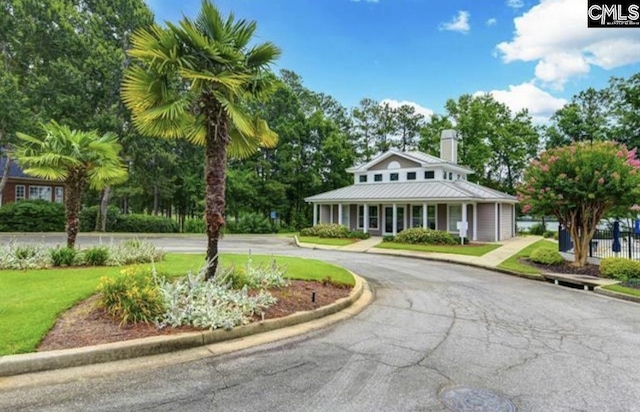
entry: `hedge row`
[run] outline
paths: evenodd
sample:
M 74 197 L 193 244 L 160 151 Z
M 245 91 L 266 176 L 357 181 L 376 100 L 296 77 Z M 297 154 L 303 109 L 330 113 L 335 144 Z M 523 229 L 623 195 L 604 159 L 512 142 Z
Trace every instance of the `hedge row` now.
M 25 200 L 8 204 L 0 207 L 0 232 L 64 232 L 66 220 L 64 207 L 62 204 L 40 200 Z M 107 216 L 106 232 L 158 233 L 177 233 L 179 229 L 178 223 L 169 218 L 158 216 L 135 214 L 124 215 L 115 207 L 109 207 Z M 81 232 L 94 231 L 98 206 L 82 209 L 80 216 Z

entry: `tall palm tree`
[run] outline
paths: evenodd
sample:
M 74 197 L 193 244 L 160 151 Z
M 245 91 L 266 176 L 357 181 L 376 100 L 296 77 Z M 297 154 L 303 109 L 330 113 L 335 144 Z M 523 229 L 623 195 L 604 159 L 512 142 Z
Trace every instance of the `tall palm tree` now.
M 276 80 L 267 68 L 280 54 L 280 50 L 270 42 L 249 46 L 256 29 L 256 22 L 236 19 L 232 13 L 225 19 L 210 1 L 204 0 L 198 17 L 194 20 L 184 17 L 177 26 L 166 22 L 166 29 L 156 25 L 136 32 L 131 39 L 132 46 L 128 53 L 133 59 L 125 75 L 122 90 L 123 101 L 132 112 L 134 124 L 142 134 L 170 138 L 185 138 L 194 143 L 205 145 L 205 166 L 206 200 L 205 217 L 208 240 L 207 257 L 209 264 L 206 279 L 214 278 L 217 266 L 218 243 L 225 220 L 225 180 L 228 155 L 243 158 L 255 153 L 259 147 L 274 147 L 278 137 L 263 120 L 249 115 L 246 110 L 245 102 L 264 97 L 273 90 Z
M 97 131 L 76 131 L 53 121 L 42 126 L 45 133 L 44 137 L 35 137 L 21 133 L 16 133 L 19 140 L 15 153 L 18 163 L 23 167 L 26 174 L 47 179 L 63 180 L 65 187 L 64 200 L 66 215 L 67 246 L 73 248 L 79 231 L 79 214 L 82 196 L 87 185 L 93 189 L 102 189 L 107 186 L 124 182 L 127 177 L 127 171 L 119 155 L 121 148 L 116 135 L 111 133 L 99 135 Z

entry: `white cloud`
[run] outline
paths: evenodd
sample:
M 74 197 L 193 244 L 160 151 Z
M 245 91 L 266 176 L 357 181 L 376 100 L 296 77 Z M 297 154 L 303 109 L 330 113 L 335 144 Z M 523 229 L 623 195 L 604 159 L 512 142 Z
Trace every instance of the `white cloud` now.
M 541 89 L 531 82 L 526 82 L 518 85 L 510 85 L 507 90 L 492 90 L 488 92 L 498 101 L 506 105 L 514 112 L 524 109 L 528 109 L 529 113 L 532 117 L 535 123 L 543 123 L 547 122 L 550 116 L 567 103 L 566 99 L 555 97 Z M 483 94 L 487 92 L 479 91 L 475 95 Z
M 587 28 L 587 7 L 583 1 L 575 0 L 541 0 L 541 2 L 514 20 L 515 30 L 514 38 L 510 41 L 497 44 L 497 50 L 506 64 L 515 61 L 537 61 L 536 78 L 560 90 L 571 77 L 588 74 L 591 66 L 609 69 L 640 62 L 640 30 L 624 28 Z
M 460 32 L 465 34 L 469 32 L 470 28 L 469 21 L 470 13 L 462 10 L 458 12 L 457 16 L 453 18 L 450 22 L 440 24 L 439 29 L 441 31 L 445 30 L 450 31 L 455 31 Z
M 507 0 L 506 3 L 507 6 L 514 9 L 518 9 L 523 7 L 524 5 L 524 1 L 522 0 Z
M 489 18 L 485 23 L 488 27 L 495 26 L 497 23 L 497 19 L 495 18 Z
M 404 100 L 400 101 L 393 99 L 383 99 L 380 103 L 380 105 L 388 104 L 391 108 L 397 108 L 401 106 L 406 105 L 413 107 L 417 113 L 421 114 L 426 118 L 424 119 L 429 119 L 434 113 L 434 111 L 428 108 L 422 106 L 414 102 Z

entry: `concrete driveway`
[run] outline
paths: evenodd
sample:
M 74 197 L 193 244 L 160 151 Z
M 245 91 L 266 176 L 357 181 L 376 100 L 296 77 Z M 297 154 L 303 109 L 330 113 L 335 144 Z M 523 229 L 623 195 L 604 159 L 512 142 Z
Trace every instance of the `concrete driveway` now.
M 438 397 L 442 390 L 459 385 L 488 389 L 512 402 L 519 411 L 640 411 L 640 305 L 608 299 L 594 294 L 467 267 L 388 256 L 292 248 L 284 238 L 228 237 L 221 243 L 224 251 L 284 254 L 316 258 L 340 264 L 368 278 L 377 293 L 375 302 L 361 314 L 328 330 L 227 355 L 183 362 L 177 353 L 127 362 L 120 369 L 102 365 L 20 379 L 0 381 L 0 410 L 95 411 L 213 411 L 369 411 L 447 411 Z M 196 246 L 181 239 L 159 240 L 186 248 Z

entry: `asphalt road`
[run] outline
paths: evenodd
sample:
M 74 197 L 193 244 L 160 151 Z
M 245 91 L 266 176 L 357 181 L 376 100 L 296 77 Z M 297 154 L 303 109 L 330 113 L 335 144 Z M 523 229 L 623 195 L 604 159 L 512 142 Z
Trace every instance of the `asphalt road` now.
M 590 293 L 468 267 L 396 257 L 294 248 L 282 237 L 229 237 L 221 242 L 224 251 L 285 254 L 318 258 L 342 265 L 368 278 L 376 292 L 376 300 L 358 316 L 324 331 L 227 355 L 181 362 L 176 355 L 166 355 L 161 367 L 150 365 L 86 377 L 80 372 L 72 379 L 39 381 L 21 388 L 7 389 L 0 380 L 0 410 L 25 411 L 272 411 L 446 411 L 438 396 L 443 389 L 460 384 L 489 389 L 511 400 L 520 411 L 640 411 L 640 305 L 613 300 Z M 200 250 L 195 240 L 156 238 L 163 247 Z

